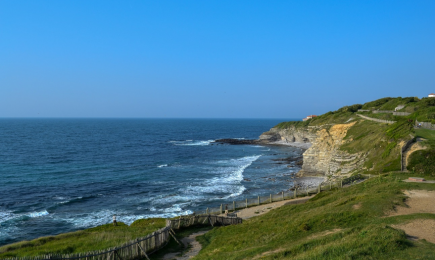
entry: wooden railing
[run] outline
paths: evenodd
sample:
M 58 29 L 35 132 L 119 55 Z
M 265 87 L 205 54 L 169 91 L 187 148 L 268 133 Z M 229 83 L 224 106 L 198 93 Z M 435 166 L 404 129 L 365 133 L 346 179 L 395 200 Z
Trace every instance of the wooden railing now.
M 180 217 L 179 219 L 171 220 L 166 220 L 166 226 L 146 236 L 126 243 L 120 246 L 106 250 L 95 251 L 83 253 L 67 254 L 53 254 L 37 256 L 6 258 L 8 260 L 74 260 L 72 259 L 81 260 L 116 260 L 147 259 L 149 255 L 162 248 L 168 243 L 171 237 L 175 238 L 175 234 L 174 229 L 186 228 L 186 227 L 202 225 L 221 226 L 238 224 L 242 223 L 242 219 L 237 217 L 228 217 L 212 215 L 190 215 L 192 216 Z

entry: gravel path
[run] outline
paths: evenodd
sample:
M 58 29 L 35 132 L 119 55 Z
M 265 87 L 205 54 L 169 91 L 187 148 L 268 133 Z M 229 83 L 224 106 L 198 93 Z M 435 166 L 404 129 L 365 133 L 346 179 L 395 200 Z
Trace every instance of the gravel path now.
M 248 219 L 252 217 L 258 216 L 266 213 L 273 209 L 286 205 L 299 204 L 304 203 L 313 197 L 314 197 L 314 195 L 312 196 L 306 197 L 289 200 L 280 201 L 253 207 L 245 208 L 247 209 L 237 210 L 236 212 L 238 217 L 242 218 L 243 219 Z

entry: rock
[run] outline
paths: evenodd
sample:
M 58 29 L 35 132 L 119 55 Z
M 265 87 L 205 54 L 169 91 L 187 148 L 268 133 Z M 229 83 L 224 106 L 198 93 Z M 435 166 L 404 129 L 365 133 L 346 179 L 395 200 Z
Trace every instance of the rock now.
M 258 144 L 262 143 L 258 140 L 240 139 L 233 139 L 230 138 L 226 139 L 221 139 L 215 140 L 215 143 L 223 144 L 240 145 L 244 145 L 248 144 L 249 145 Z

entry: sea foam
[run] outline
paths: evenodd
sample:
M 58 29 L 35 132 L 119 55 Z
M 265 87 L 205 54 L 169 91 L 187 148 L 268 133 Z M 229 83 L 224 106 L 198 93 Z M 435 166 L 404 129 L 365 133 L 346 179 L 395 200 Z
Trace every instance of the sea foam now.
M 182 146 L 205 146 L 210 144 L 211 143 L 215 142 L 215 140 L 198 141 L 190 140 L 187 140 L 183 141 L 171 141 L 169 142 L 175 145 Z

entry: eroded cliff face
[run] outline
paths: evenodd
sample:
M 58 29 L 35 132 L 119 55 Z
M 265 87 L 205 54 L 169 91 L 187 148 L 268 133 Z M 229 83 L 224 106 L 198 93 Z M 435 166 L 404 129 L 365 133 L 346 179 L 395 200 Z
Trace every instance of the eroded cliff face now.
M 349 173 L 357 168 L 361 167 L 364 162 L 365 154 L 362 153 L 350 154 L 344 151 L 339 150 L 340 146 L 345 143 L 344 137 L 345 137 L 349 128 L 353 126 L 355 122 L 347 124 L 338 124 L 334 125 L 328 129 L 324 128 L 317 131 L 315 140 L 312 142 L 312 146 L 303 153 L 303 162 L 302 170 L 297 175 L 304 176 L 336 176 Z
M 337 124 L 330 126 L 325 126 L 302 128 L 297 128 L 277 129 L 273 128 L 260 136 L 260 140 L 272 142 L 278 141 L 297 142 L 308 142 L 313 145 L 304 152 L 302 170 L 297 174 L 300 176 L 337 176 L 350 173 L 363 165 L 365 157 L 365 153 L 360 153 L 350 154 L 344 151 L 339 150 L 340 146 L 347 141 L 343 140 L 346 135 L 348 130 L 356 123 L 354 122 L 346 124 Z

